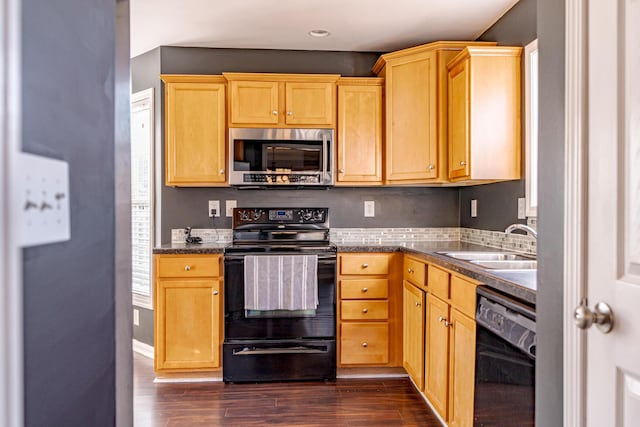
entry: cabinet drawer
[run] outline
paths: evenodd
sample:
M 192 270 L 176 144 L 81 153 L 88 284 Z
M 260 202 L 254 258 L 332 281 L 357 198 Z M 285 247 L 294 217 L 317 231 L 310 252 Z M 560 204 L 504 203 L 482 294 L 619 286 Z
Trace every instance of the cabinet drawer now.
M 387 364 L 389 360 L 388 329 L 388 323 L 343 323 L 341 326 L 341 349 L 340 360 L 341 364 Z
M 450 291 L 452 304 L 456 306 L 464 313 L 474 318 L 475 317 L 476 303 L 476 285 L 473 283 L 456 276 L 451 276 L 451 289 Z
M 388 301 L 357 300 L 351 301 L 341 301 L 341 320 L 388 320 Z
M 341 299 L 383 299 L 388 297 L 388 279 L 344 279 L 340 281 Z
M 439 296 L 440 298 L 447 299 L 449 298 L 449 286 L 450 274 L 447 272 L 431 265 L 429 265 L 428 270 L 428 290 L 435 295 Z
M 188 256 L 179 256 L 159 257 L 157 261 L 158 277 L 218 277 L 220 272 L 219 265 L 219 256 L 202 256 L 198 257 L 190 255 Z
M 417 285 L 421 286 L 425 286 L 426 267 L 425 263 L 424 263 L 412 258 L 406 257 L 404 259 L 404 278 L 409 281 Z
M 340 273 L 343 275 L 386 275 L 389 271 L 389 263 L 390 255 L 386 254 L 364 254 L 360 255 L 341 255 L 341 269 Z

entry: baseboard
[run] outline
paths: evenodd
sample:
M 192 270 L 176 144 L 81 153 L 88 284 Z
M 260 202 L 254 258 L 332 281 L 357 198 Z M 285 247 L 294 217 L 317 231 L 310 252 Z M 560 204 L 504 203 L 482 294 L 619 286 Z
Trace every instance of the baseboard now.
M 404 369 L 399 367 L 391 368 L 337 368 L 337 379 L 368 379 L 391 378 L 404 378 L 408 376 Z
M 222 382 L 222 371 L 218 371 L 216 372 L 204 372 L 182 373 L 167 373 L 157 374 L 157 375 L 153 382 L 156 383 L 191 383 L 214 382 Z
M 135 339 L 132 340 L 132 345 L 133 351 L 141 355 L 151 359 L 153 360 L 154 358 L 154 347 L 147 344 L 139 341 Z

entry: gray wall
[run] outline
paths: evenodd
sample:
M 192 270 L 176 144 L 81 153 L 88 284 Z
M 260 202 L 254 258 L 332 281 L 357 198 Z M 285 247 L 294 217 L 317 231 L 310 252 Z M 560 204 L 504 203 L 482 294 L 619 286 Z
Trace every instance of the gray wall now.
M 541 426 L 562 426 L 563 404 L 562 368 L 563 358 L 563 261 L 564 169 L 564 84 L 565 2 L 554 0 L 538 0 L 538 33 L 540 85 L 539 90 L 540 107 L 539 140 L 539 207 L 538 278 L 537 309 L 538 353 L 536 365 L 536 425 Z
M 67 0 L 60 2 L 40 0 L 23 0 L 22 4 L 22 57 L 23 147 L 24 151 L 65 160 L 69 163 L 70 179 L 71 241 L 28 248 L 23 251 L 24 323 L 24 387 L 26 426 L 113 426 L 115 422 L 115 263 L 114 248 L 115 230 L 114 207 L 114 99 L 116 2 L 93 0 Z
M 501 231 L 513 223 L 526 221 L 517 219 L 517 199 L 525 196 L 525 186 L 524 179 L 521 180 L 462 188 L 460 192 L 460 226 L 465 227 Z M 536 23 L 536 0 L 520 0 L 491 27 L 480 36 L 477 40 L 488 41 L 496 41 L 500 45 L 515 45 L 524 46 L 536 39 L 537 32 Z M 476 199 L 478 204 L 478 216 L 472 219 L 470 215 L 470 203 L 471 199 Z M 525 133 L 523 118 L 522 125 L 522 151 L 524 154 Z M 522 170 L 524 175 L 524 156 L 523 154 Z M 522 82 L 524 94 L 524 77 Z M 522 65 L 524 74 L 524 60 Z M 524 109 L 524 96 L 522 105 Z

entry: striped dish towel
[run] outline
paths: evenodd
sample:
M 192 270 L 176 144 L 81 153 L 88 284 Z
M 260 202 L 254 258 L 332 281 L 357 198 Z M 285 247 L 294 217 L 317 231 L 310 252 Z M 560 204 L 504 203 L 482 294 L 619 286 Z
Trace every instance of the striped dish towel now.
M 244 259 L 244 286 L 245 310 L 313 310 L 317 308 L 318 304 L 317 255 L 285 255 L 281 256 L 267 255 L 247 255 Z

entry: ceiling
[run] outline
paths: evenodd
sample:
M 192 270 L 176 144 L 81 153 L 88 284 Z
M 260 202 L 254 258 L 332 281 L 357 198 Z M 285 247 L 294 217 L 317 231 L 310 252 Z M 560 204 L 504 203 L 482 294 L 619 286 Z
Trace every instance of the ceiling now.
M 131 0 L 131 57 L 136 56 L 159 46 L 182 46 L 234 48 L 359 51 L 387 52 L 436 40 L 474 40 L 519 0 L 275 0 L 233 0 L 227 1 L 205 0 Z M 332 34 L 325 38 L 315 38 L 308 35 L 309 30 L 326 29 Z

